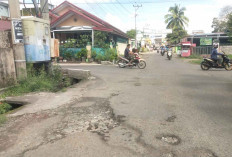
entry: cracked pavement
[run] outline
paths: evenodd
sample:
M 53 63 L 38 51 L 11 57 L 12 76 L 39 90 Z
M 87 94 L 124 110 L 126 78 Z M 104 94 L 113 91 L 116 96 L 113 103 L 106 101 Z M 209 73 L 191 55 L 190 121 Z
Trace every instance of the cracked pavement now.
M 120 69 L 114 66 L 63 65 L 63 68 L 86 69 L 90 71 L 97 78 L 82 82 L 69 89 L 64 93 L 47 93 L 31 94 L 21 97 L 28 101 L 32 102 L 16 112 L 9 115 L 9 121 L 0 127 L 0 156 L 33 157 L 49 156 L 50 157 L 68 156 L 95 157 L 214 157 L 232 157 L 232 115 L 232 83 L 231 72 L 221 70 L 201 71 L 199 66 L 188 64 L 176 58 L 170 61 L 158 54 L 151 53 L 142 56 L 147 60 L 147 68 L 143 70 L 132 68 Z

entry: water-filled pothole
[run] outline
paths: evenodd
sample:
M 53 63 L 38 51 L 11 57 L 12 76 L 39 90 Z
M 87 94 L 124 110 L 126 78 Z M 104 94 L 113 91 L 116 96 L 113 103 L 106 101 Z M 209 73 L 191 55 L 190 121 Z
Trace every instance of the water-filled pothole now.
M 176 145 L 180 144 L 181 140 L 178 136 L 172 135 L 163 135 L 156 137 L 156 138 L 164 142 L 172 145 Z

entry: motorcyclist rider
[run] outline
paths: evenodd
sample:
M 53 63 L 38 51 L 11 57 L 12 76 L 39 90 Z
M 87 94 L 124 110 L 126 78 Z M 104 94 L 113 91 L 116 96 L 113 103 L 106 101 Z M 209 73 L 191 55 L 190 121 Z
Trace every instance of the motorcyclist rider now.
M 129 65 L 131 65 L 132 60 L 130 56 L 131 51 L 130 50 L 130 44 L 128 44 L 124 52 L 124 57 L 129 60 L 128 66 Z
M 217 55 L 224 55 L 222 53 L 218 53 L 217 48 L 218 48 L 218 44 L 214 44 L 213 47 L 213 49 L 211 55 L 211 59 L 217 62 L 218 66 L 221 66 L 222 62 L 222 59 L 217 57 L 219 56 Z

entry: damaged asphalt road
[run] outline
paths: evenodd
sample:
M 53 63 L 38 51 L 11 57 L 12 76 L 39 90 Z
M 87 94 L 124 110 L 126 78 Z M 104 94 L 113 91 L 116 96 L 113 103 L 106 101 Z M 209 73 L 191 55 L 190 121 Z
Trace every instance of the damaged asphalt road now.
M 63 68 L 84 69 L 89 70 L 97 78 L 82 82 L 69 89 L 64 93 L 48 94 L 50 93 L 31 94 L 25 97 L 28 101 L 32 101 L 33 103 L 10 115 L 9 121 L 0 127 L 0 156 L 32 157 L 50 156 L 48 157 L 69 156 L 94 157 L 191 157 L 232 157 L 232 124 L 232 104 L 231 106 L 232 98 L 231 74 L 225 71 L 212 71 L 204 72 L 200 70 L 199 66 L 184 63 L 176 59 L 169 61 L 157 54 L 148 54 L 143 56 L 147 61 L 147 68 L 143 70 L 132 68 L 120 69 L 114 66 L 83 66 L 69 65 L 63 66 Z

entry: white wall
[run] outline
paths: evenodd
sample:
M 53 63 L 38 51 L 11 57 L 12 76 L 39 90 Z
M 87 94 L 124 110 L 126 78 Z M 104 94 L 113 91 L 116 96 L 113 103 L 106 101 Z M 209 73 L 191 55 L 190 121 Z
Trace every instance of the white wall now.
M 124 55 L 124 52 L 127 46 L 127 44 L 125 43 L 117 43 L 118 45 L 118 54 L 120 55 Z

